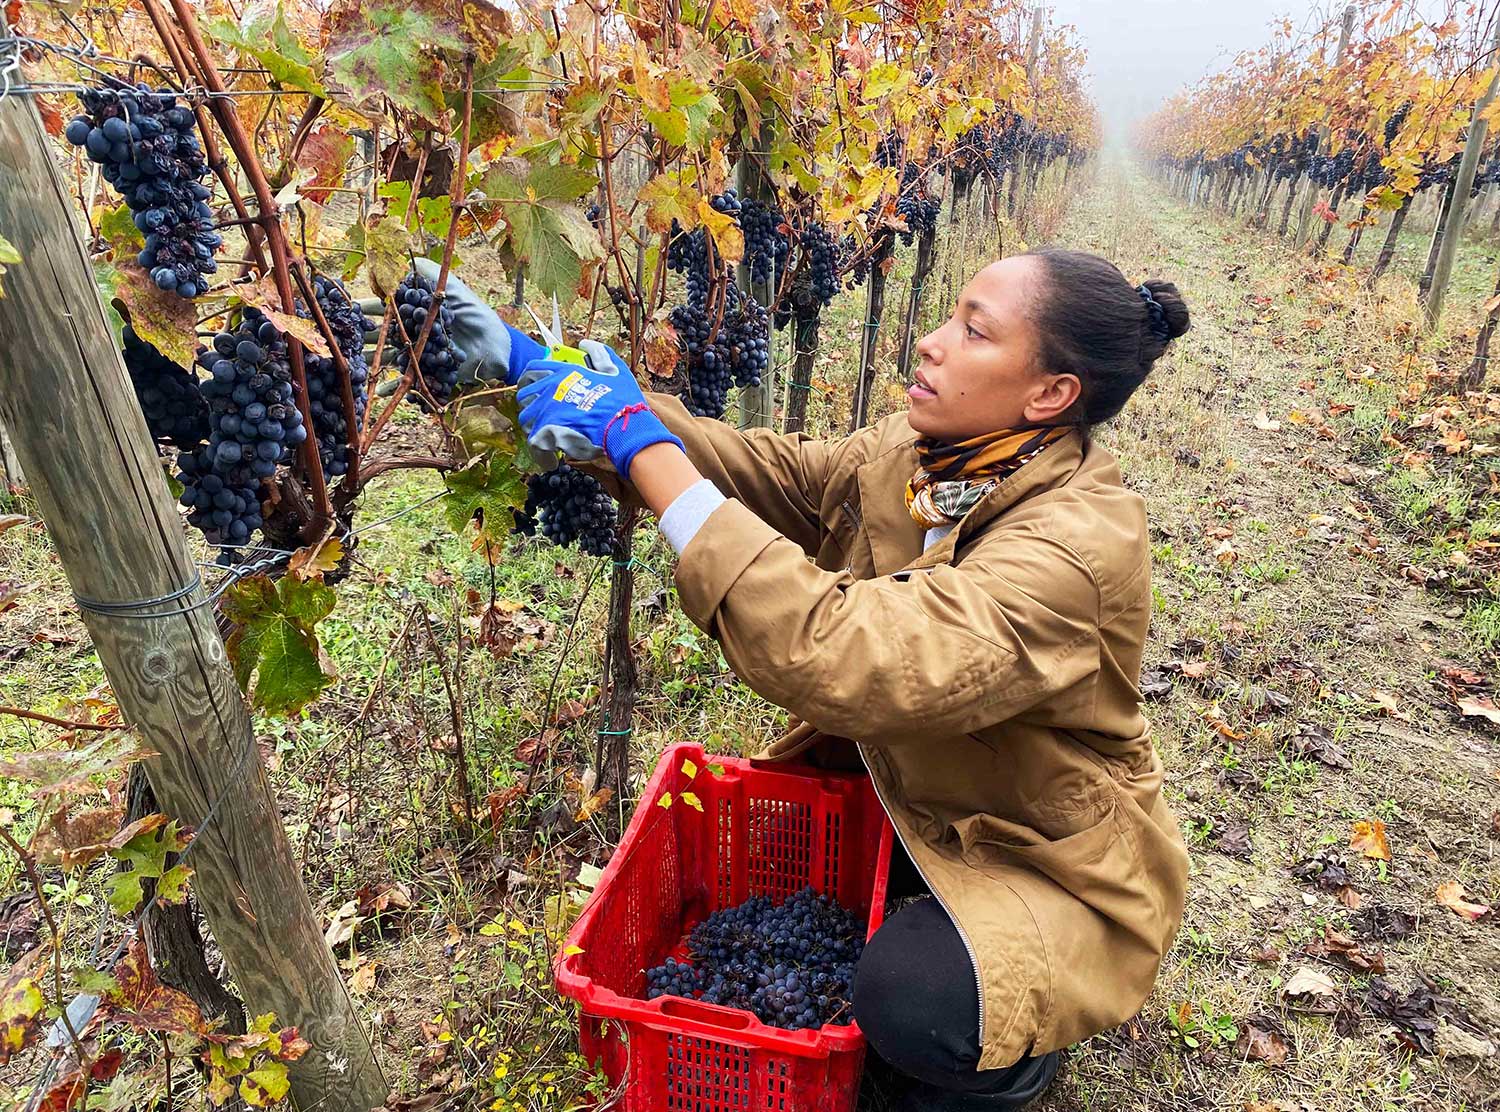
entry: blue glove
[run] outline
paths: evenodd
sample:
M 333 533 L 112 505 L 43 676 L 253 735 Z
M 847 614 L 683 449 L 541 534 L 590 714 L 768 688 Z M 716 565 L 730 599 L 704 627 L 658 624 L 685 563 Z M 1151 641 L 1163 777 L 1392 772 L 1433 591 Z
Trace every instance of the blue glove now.
M 505 322 L 451 271 L 445 286 L 444 304 L 453 314 L 450 337 L 466 356 L 459 369 L 458 385 L 465 386 L 480 382 L 503 380 L 509 387 L 517 384 L 529 363 L 546 357 L 547 349 L 542 343 Z M 440 265 L 424 256 L 413 260 L 417 273 L 435 283 L 440 271 Z M 379 298 L 360 303 L 361 309 L 377 323 L 385 309 Z M 387 358 L 394 358 L 394 345 L 387 341 Z M 395 382 L 381 384 L 386 393 L 394 391 Z M 375 335 L 367 335 L 366 344 L 374 344 Z M 373 359 L 373 353 L 367 353 L 367 358 Z
M 591 460 L 604 453 L 621 476 L 628 478 L 632 461 L 641 450 L 656 443 L 673 443 L 682 449 L 683 443 L 671 433 L 647 405 L 639 385 L 617 353 L 597 341 L 584 341 L 580 346 L 587 356 L 587 366 L 545 359 L 531 363 L 518 395 L 520 420 L 533 452 L 542 457 L 555 452 L 576 460 Z

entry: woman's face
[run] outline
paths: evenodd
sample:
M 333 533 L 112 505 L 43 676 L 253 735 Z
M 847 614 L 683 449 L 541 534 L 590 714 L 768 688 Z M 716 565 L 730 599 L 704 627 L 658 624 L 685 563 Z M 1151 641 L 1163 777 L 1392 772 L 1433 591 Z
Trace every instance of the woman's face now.
M 1076 375 L 1052 375 L 1039 365 L 1036 327 L 1026 311 L 1044 281 L 1039 260 L 1029 256 L 1014 256 L 985 266 L 964 288 L 949 319 L 919 341 L 915 349 L 920 359 L 909 391 L 909 424 L 922 436 L 954 443 L 1018 425 L 1056 423 L 1078 397 L 1080 385 Z

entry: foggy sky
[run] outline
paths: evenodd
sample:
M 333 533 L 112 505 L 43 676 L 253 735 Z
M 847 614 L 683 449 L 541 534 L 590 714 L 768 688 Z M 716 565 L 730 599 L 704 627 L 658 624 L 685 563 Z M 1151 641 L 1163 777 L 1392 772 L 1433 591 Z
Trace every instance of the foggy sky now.
M 1127 138 L 1130 124 L 1149 113 L 1180 88 L 1227 65 L 1239 50 L 1257 48 L 1271 39 L 1270 23 L 1278 17 L 1289 16 L 1300 29 L 1314 9 L 1326 10 L 1330 4 L 1313 0 L 1050 0 L 1048 5 L 1053 22 L 1076 24 L 1089 55 L 1090 90 L 1103 119 L 1107 141 Z

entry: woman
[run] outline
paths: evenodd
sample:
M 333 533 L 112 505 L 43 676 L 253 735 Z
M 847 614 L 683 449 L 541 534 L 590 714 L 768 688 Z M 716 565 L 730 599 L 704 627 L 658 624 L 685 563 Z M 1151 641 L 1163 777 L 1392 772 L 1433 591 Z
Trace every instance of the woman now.
M 521 419 L 535 448 L 585 459 L 603 453 L 653 511 L 680 558 L 676 579 L 685 612 L 721 644 L 727 660 L 747 685 L 801 721 L 763 756 L 785 760 L 856 742 L 925 896 L 898 909 L 870 941 L 858 970 L 853 1011 L 874 1050 L 910 1082 L 903 1106 L 923 1110 L 1016 1108 L 1034 1098 L 1055 1076 L 1059 1049 L 1127 1019 L 1142 1006 L 1181 919 L 1188 860 L 1174 817 L 1159 795 L 1163 776 L 1136 690 L 1151 606 L 1145 508 L 1088 430 L 1116 414 L 1190 316 L 1174 285 L 1160 281 L 1133 288 L 1110 262 L 1079 252 L 1046 249 L 989 264 L 964 288 L 949 319 L 921 340 L 909 410 L 833 443 L 692 418 L 673 397 L 643 395 L 616 354 L 586 342 L 590 366 L 532 360 L 536 344 L 511 330 L 490 362 L 524 370 Z

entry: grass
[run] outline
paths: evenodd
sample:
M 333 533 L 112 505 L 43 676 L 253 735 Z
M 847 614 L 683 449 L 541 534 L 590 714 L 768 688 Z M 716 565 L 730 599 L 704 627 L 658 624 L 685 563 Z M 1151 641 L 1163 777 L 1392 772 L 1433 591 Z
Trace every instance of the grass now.
M 1362 900 L 1419 915 L 1413 937 L 1381 944 L 1394 985 L 1429 974 L 1492 1036 L 1500 1023 L 1500 952 L 1492 923 L 1462 921 L 1434 902 L 1437 884 L 1458 878 L 1479 902 L 1500 900 L 1492 821 L 1496 732 L 1457 714 L 1439 672 L 1448 661 L 1494 675 L 1500 623 L 1491 540 L 1500 524 L 1487 476 L 1496 420 L 1486 401 L 1444 397 L 1489 280 L 1485 249 L 1463 251 L 1444 331 L 1421 340 L 1409 278 L 1421 237 L 1405 236 L 1396 271 L 1371 292 L 1339 267 L 1315 264 L 1218 215 L 1184 208 L 1129 169 L 1105 166 L 1094 179 L 1037 198 L 1027 228 L 945 229 L 923 319 L 934 322 L 965 277 L 990 254 L 1044 239 L 1110 254 L 1133 280 L 1160 274 L 1181 284 L 1196 322 L 1117 422 L 1100 434 L 1150 508 L 1156 598 L 1145 666 L 1202 665 L 1147 707 L 1168 772 L 1165 790 L 1192 848 L 1192 881 L 1184 927 L 1140 1016 L 1074 1049 L 1043 1110 L 1269 1107 L 1395 1109 L 1480 1107 L 1500 1082 L 1495 1062 L 1413 1057 L 1382 1022 L 1354 1008 L 1348 1029 L 1281 990 L 1301 966 L 1320 968 L 1354 1002 L 1369 977 L 1317 949 L 1325 928 L 1356 932 L 1354 911 L 1290 871 L 1320 848 L 1343 852 Z M 371 884 L 402 884 L 413 910 L 373 918 L 337 951 L 393 1083 L 404 1094 L 452 1092 L 474 1108 L 569 1109 L 594 1082 L 576 1055 L 573 1011 L 551 991 L 548 964 L 562 926 L 587 893 L 587 869 L 607 861 L 621 802 L 577 824 L 595 752 L 608 564 L 518 539 L 493 569 L 443 523 L 432 477 L 393 471 L 368 494 L 360 521 L 392 520 L 363 536 L 324 639 L 340 680 L 309 712 L 292 721 L 256 720 L 290 840 L 324 921 Z M 718 752 L 749 753 L 776 736 L 785 719 L 732 676 L 715 644 L 683 617 L 670 592 L 671 551 L 646 527 L 636 535 L 636 648 L 642 676 L 633 739 L 638 772 L 667 741 L 693 739 Z M 0 621 L 0 703 L 73 714 L 105 682 L 41 527 L 0 534 L 0 579 L 33 586 Z M 809 409 L 809 432 L 834 435 L 848 410 L 864 297 L 839 298 L 825 322 Z M 462 675 L 467 771 L 482 822 L 463 831 L 447 699 L 426 641 L 403 636 L 423 612 Z M 904 405 L 892 368 L 912 257 L 901 251 L 888 288 L 874 417 Z M 1286 1065 L 1247 1060 L 1240 1037 L 1255 1016 L 1275 1018 L 1290 1046 Z M 1346 851 L 1354 820 L 1384 821 L 1394 860 L 1371 864 Z M 517 628 L 514 647 L 494 654 L 476 640 L 491 590 Z M 1330 767 L 1296 749 L 1302 724 L 1321 726 L 1352 767 Z M 0 715 L 0 753 L 52 743 L 49 729 Z M 93 942 L 99 877 L 70 893 L 79 947 Z M 29 834 L 36 814 L 20 785 L 0 780 L 0 803 L 19 835 Z M 1445 405 L 1440 424 L 1465 431 L 1471 447 L 1450 456 L 1431 413 Z M 1248 830 L 1249 856 L 1227 853 L 1221 840 L 1236 825 Z M 532 793 L 514 796 L 536 752 L 541 776 Z M 27 1079 L 15 1066 L 0 1071 L 0 1099 Z M 1256 427 L 1263 409 L 1281 428 Z

